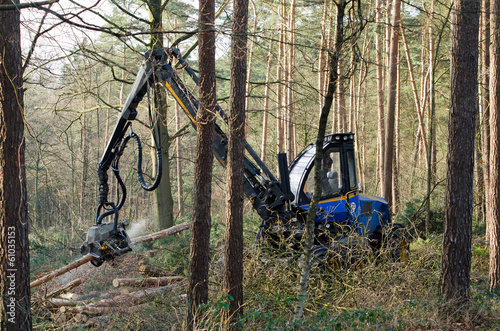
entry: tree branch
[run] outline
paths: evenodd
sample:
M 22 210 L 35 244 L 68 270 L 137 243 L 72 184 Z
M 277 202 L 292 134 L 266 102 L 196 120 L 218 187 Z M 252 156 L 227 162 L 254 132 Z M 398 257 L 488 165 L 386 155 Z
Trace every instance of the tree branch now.
M 47 5 L 53 5 L 51 4 L 56 3 L 60 0 L 47 0 L 49 1 L 36 2 L 32 2 L 17 4 L 4 5 L 0 5 L 0 11 L 16 10 L 28 8 L 39 8 L 40 6 Z

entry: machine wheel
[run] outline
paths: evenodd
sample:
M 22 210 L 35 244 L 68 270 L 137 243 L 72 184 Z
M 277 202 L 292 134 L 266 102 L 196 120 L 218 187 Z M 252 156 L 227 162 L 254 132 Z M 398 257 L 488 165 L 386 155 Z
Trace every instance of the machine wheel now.
M 404 263 L 405 264 L 409 262 L 409 242 L 408 233 L 406 229 L 402 224 L 395 223 L 383 230 L 382 240 L 381 251 L 380 253 L 388 257 L 391 261 Z
M 370 253 L 370 250 L 366 241 L 356 239 L 350 244 L 341 240 L 327 247 L 320 245 L 313 247 L 313 254 L 314 258 L 313 263 L 317 263 L 321 269 L 327 269 L 326 266 L 334 270 L 356 270 L 363 269 L 365 265 L 366 259 Z

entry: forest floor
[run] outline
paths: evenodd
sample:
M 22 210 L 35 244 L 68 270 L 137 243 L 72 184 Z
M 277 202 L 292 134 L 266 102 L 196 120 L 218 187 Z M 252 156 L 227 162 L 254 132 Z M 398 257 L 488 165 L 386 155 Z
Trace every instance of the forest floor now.
M 353 268 L 346 270 L 316 270 L 312 273 L 304 318 L 299 322 L 292 323 L 298 279 L 298 266 L 288 258 L 258 255 L 250 243 L 246 249 L 245 270 L 245 309 L 241 320 L 244 330 L 487 330 L 500 329 L 500 297 L 488 290 L 488 249 L 480 235 L 475 236 L 472 252 L 471 289 L 471 305 L 459 313 L 445 307 L 440 299 L 439 288 L 441 236 L 435 235 L 426 240 L 419 239 L 412 243 L 409 263 L 404 264 L 366 259 L 362 268 Z M 114 278 L 139 277 L 138 267 L 142 264 L 153 266 L 169 275 L 186 276 L 189 241 L 188 232 L 136 248 L 114 264 L 106 263 L 97 269 L 89 263 L 44 285 L 32 290 L 33 323 L 36 330 L 183 330 L 186 300 L 184 286 L 135 306 L 124 305 L 116 307 L 102 315 L 72 314 L 58 315 L 56 311 L 50 309 L 44 296 L 51 291 L 74 279 L 83 278 L 83 284 L 72 290 L 70 295 L 72 300 L 89 303 L 130 292 L 132 288 L 114 288 L 112 282 Z M 215 241 L 211 250 L 212 260 L 210 276 L 210 302 L 202 309 L 198 318 L 200 330 L 219 330 L 220 314 L 227 306 L 228 298 L 221 294 L 222 265 L 220 241 Z M 59 248 L 56 241 L 42 246 L 35 238 L 31 248 L 32 281 L 49 270 L 58 268 L 77 258 L 77 252 Z

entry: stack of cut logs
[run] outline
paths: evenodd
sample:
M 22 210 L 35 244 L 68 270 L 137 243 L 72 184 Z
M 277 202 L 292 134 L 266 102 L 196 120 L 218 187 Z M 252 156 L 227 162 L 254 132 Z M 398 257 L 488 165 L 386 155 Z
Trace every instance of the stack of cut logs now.
M 117 278 L 113 279 L 112 283 L 115 288 L 121 288 L 121 294 L 114 297 L 91 302 L 79 301 L 68 299 L 68 292 L 82 284 L 82 279 L 79 278 L 69 282 L 60 288 L 44 296 L 43 301 L 51 310 L 56 312 L 52 316 L 55 321 L 63 322 L 67 320 L 68 316 L 74 316 L 75 322 L 85 322 L 89 315 L 101 315 L 123 308 L 132 309 L 156 297 L 165 295 L 175 289 L 183 287 L 187 284 L 184 277 L 178 276 L 166 276 L 164 271 L 143 264 L 138 267 L 138 273 L 146 277 L 139 278 Z M 53 279 L 94 259 L 89 254 L 32 282 L 29 287 L 34 288 L 48 282 Z M 145 236 L 139 237 L 132 240 L 132 245 L 134 245 L 162 238 L 189 228 L 189 223 L 184 223 L 165 230 Z M 59 296 L 67 298 L 55 298 Z

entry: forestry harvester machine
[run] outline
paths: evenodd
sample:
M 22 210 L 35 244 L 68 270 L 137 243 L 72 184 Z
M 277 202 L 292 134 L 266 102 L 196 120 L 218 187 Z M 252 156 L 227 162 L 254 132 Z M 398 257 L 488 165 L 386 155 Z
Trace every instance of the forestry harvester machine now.
M 99 204 L 97 208 L 95 225 L 89 229 L 81 251 L 83 255 L 90 254 L 94 256 L 93 265 L 100 266 L 105 260 L 111 260 L 131 250 L 129 238 L 125 230 L 127 222 L 118 222 L 119 211 L 126 199 L 126 188 L 120 176 L 119 160 L 129 140 L 133 138 L 137 142 L 138 156 L 137 171 L 141 185 L 145 190 L 152 191 L 158 186 L 161 178 L 162 158 L 161 137 L 154 136 L 157 158 L 157 175 L 152 185 L 147 186 L 142 171 L 142 148 L 139 136 L 130 129 L 132 122 L 136 117 L 138 104 L 159 83 L 163 84 L 173 96 L 195 127 L 198 102 L 178 76 L 177 70 L 184 70 L 198 86 L 198 78 L 176 48 L 147 50 L 143 62 L 98 165 L 99 187 Z M 393 258 L 397 260 L 407 257 L 408 246 L 403 226 L 391 222 L 387 203 L 383 198 L 362 194 L 357 181 L 353 133 L 339 133 L 325 136 L 323 150 L 321 199 L 317 211 L 315 232 L 314 255 L 319 258 L 334 260 L 329 253 L 332 249 L 340 253 L 341 259 L 346 246 L 359 245 L 359 237 L 372 252 L 379 252 L 386 242 Z M 305 219 L 313 193 L 313 169 L 316 147 L 314 143 L 304 148 L 288 166 L 285 153 L 278 153 L 279 181 L 272 173 L 249 144 L 245 142 L 246 156 L 244 162 L 244 193 L 262 220 L 257 237 L 257 242 L 298 250 L 304 230 Z M 222 166 L 226 166 L 227 137 L 222 128 L 216 123 L 214 135 L 214 155 Z M 108 200 L 108 171 L 111 167 L 122 195 L 116 203 Z M 229 118 L 217 104 L 218 114 L 221 120 L 227 123 Z M 104 223 L 109 216 L 112 220 Z

